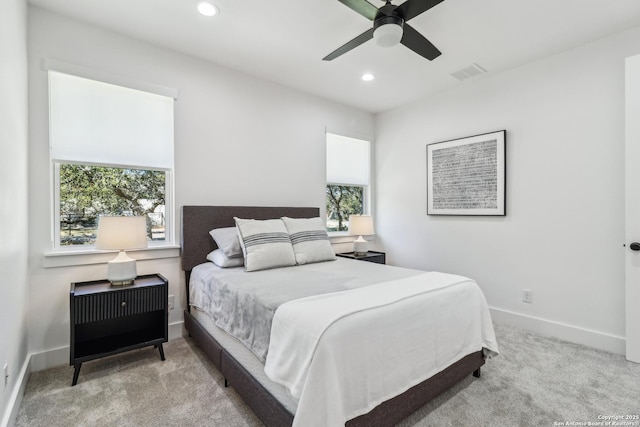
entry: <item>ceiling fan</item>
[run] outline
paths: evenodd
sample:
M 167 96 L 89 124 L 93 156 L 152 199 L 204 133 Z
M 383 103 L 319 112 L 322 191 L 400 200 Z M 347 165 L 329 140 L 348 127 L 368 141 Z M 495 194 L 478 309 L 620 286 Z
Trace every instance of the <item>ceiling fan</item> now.
M 399 5 L 392 5 L 390 0 L 385 0 L 385 5 L 378 9 L 366 0 L 338 0 L 342 3 L 373 22 L 373 28 L 365 32 L 329 54 L 323 60 L 330 61 L 338 57 L 371 39 L 375 39 L 378 45 L 385 47 L 389 47 L 400 43 L 427 59 L 432 61 L 442 53 L 428 40 L 406 22 L 442 2 L 444 0 L 409 0 Z

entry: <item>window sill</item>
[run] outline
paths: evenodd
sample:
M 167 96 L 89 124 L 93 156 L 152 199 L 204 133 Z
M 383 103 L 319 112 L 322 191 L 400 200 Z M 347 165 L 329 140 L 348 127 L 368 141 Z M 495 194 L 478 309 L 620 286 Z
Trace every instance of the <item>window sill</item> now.
M 350 235 L 346 232 L 335 232 L 333 233 L 328 233 L 330 242 L 333 244 L 349 243 L 353 243 L 359 236 Z M 368 236 L 363 236 L 364 240 L 371 242 L 375 242 L 375 235 L 366 235 Z
M 329 239 L 332 244 L 339 243 L 345 243 L 352 242 L 357 239 L 357 236 L 353 236 L 351 235 L 347 232 L 330 232 L 329 234 L 328 232 Z
M 105 264 L 114 258 L 118 251 L 102 251 L 91 249 L 89 250 L 52 251 L 44 253 L 43 264 L 44 268 L 49 268 L 73 266 L 99 264 Z M 126 251 L 129 256 L 137 260 L 144 260 L 180 257 L 180 245 L 169 245 L 167 246 L 159 246 L 151 247 L 141 250 Z

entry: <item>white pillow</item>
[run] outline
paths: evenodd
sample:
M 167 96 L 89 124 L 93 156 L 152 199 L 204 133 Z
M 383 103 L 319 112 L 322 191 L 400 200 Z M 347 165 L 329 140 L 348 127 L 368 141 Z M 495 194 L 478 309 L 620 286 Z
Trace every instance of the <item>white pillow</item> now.
M 293 248 L 286 228 L 283 221 L 279 219 L 265 220 L 260 220 L 242 219 L 234 217 L 238 231 L 238 235 L 244 255 L 244 263 L 246 271 L 254 271 L 287 266 L 291 266 L 296 264 Z
M 232 258 L 237 258 L 242 257 L 243 253 L 238 237 L 238 233 L 236 227 L 225 227 L 211 230 L 209 233 L 216 243 L 219 249 L 221 249 L 225 256 Z
M 215 264 L 220 267 L 225 268 L 236 267 L 241 266 L 245 263 L 242 257 L 231 258 L 227 257 L 221 249 L 216 249 L 207 255 L 207 259 Z
M 282 219 L 288 231 L 293 247 L 297 264 L 305 264 L 318 262 L 336 260 L 335 253 L 329 239 L 324 222 L 318 217 L 314 218 L 296 219 L 284 217 Z

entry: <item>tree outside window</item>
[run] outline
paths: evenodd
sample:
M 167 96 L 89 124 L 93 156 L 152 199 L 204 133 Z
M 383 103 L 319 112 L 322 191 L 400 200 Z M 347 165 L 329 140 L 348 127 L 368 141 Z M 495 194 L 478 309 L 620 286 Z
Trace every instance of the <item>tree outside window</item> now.
M 350 215 L 363 213 L 364 187 L 360 186 L 336 185 L 329 184 L 326 188 L 326 193 L 327 231 L 331 232 L 348 230 L 348 220 Z
M 94 245 L 99 215 L 124 215 L 147 216 L 148 240 L 165 240 L 165 194 L 166 172 L 162 171 L 74 164 L 60 164 L 60 212 L 60 246 L 77 245 Z

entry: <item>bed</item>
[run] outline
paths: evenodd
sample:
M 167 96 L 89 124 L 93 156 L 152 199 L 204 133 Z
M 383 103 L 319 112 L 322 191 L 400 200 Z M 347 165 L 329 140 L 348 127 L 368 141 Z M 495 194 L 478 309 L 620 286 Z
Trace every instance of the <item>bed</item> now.
M 297 218 L 310 218 L 319 216 L 319 208 L 295 207 L 200 206 L 183 206 L 182 211 L 182 264 L 186 279 L 188 304 L 184 314 L 185 326 L 190 335 L 223 375 L 227 384 L 233 387 L 263 423 L 268 426 L 293 426 L 297 402 L 283 386 L 272 381 L 267 376 L 261 359 L 237 340 L 215 325 L 205 313 L 190 307 L 193 301 L 189 301 L 192 272 L 206 267 L 201 265 L 207 262 L 206 256 L 217 247 L 208 232 L 212 229 L 235 226 L 234 217 L 258 219 L 268 219 L 284 217 Z M 480 368 L 485 362 L 486 349 L 477 348 L 457 360 L 452 364 L 402 392 L 380 403 L 368 412 L 348 419 L 347 426 L 388 426 L 396 424 L 417 409 L 469 375 L 480 376 Z M 343 259 L 341 262 L 368 264 L 357 261 Z

